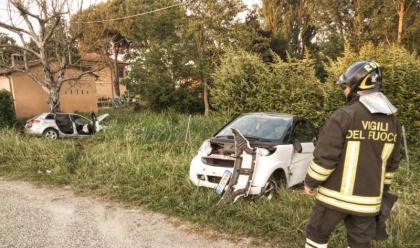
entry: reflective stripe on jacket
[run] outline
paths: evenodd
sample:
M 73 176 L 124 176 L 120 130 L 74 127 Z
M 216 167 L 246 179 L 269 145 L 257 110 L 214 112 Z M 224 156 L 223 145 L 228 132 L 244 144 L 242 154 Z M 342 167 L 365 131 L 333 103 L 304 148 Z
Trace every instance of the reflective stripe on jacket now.
M 400 140 L 401 128 L 398 120 L 394 115 L 372 114 L 357 100 L 355 102 L 334 112 L 322 129 L 314 153 L 314 159 L 310 163 L 305 181 L 306 185 L 318 189 L 316 200 L 329 207 L 348 213 L 367 216 L 379 213 L 384 185 L 390 186 L 400 159 Z

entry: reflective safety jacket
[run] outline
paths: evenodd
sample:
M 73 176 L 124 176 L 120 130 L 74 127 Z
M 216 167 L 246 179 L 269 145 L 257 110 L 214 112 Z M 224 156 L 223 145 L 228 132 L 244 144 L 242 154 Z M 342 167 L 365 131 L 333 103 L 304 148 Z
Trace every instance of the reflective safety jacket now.
M 388 115 L 380 113 L 372 114 L 360 101 L 356 100 L 351 104 L 335 111 L 322 129 L 314 153 L 314 157 L 309 166 L 305 180 L 305 184 L 313 188 L 318 188 L 315 200 L 326 206 L 346 213 L 363 216 L 376 216 L 380 209 L 384 187 L 388 188 L 391 183 L 400 160 L 400 146 L 401 126 L 394 114 Z

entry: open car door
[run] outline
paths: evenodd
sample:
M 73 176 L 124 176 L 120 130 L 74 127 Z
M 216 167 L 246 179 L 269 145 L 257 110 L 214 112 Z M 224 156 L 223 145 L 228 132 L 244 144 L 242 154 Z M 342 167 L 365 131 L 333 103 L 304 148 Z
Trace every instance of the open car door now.
M 288 178 L 289 176 L 288 185 L 294 185 L 299 184 L 303 182 L 305 178 L 310 161 L 313 159 L 313 152 L 315 147 L 314 142 L 316 139 L 316 132 L 312 124 L 308 120 L 304 119 L 299 119 L 294 126 L 292 135 L 291 140 L 295 143 L 300 143 L 300 150 L 293 149 L 293 151 L 291 155 L 291 159 L 289 169 Z

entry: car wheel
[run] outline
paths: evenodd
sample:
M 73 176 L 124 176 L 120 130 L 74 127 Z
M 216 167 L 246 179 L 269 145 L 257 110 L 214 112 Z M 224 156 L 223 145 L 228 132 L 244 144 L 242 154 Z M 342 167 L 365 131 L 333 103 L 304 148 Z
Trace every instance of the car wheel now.
M 278 170 L 273 173 L 268 180 L 266 185 L 263 189 L 263 191 L 262 196 L 270 200 L 273 198 L 275 192 L 278 187 L 286 187 L 286 179 L 283 171 L 282 170 Z
M 46 129 L 43 133 L 43 136 L 50 139 L 56 140 L 59 136 L 59 135 L 58 131 L 52 128 L 50 128 Z

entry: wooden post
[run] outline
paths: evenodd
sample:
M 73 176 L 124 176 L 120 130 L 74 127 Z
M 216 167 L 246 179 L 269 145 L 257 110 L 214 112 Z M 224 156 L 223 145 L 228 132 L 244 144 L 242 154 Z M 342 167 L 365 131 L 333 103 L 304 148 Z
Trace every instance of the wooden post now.
M 403 27 L 404 13 L 404 0 L 399 0 L 398 3 L 399 6 L 398 11 L 399 20 L 398 25 L 397 44 L 401 44 L 402 38 Z

